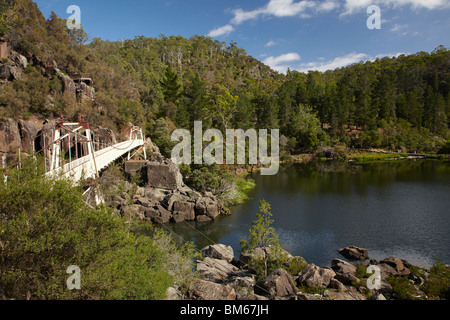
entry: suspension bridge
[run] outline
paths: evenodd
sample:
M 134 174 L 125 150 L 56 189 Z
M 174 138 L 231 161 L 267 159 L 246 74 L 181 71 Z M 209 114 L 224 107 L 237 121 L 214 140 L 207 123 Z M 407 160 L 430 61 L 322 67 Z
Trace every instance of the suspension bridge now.
M 128 154 L 128 160 L 142 150 L 146 159 L 145 146 L 144 148 L 145 141 L 141 127 L 135 126 L 131 126 L 129 134 L 129 139 L 118 143 L 108 145 L 99 141 L 92 133 L 88 124 L 82 115 L 80 122 L 65 122 L 62 117 L 53 132 L 51 142 L 48 146 L 44 146 L 42 150 L 36 151 L 35 154 L 44 153 L 45 171 L 45 175 L 54 177 L 57 176 L 68 178 L 75 182 L 81 179 L 95 179 L 99 177 L 99 172 L 104 169 L 117 159 Z M 13 167 L 21 168 L 21 159 Z M 7 182 L 7 170 L 3 181 Z

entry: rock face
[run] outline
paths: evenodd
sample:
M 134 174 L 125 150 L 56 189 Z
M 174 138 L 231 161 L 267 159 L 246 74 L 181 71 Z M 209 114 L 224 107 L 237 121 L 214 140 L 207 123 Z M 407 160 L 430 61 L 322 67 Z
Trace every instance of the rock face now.
M 386 284 L 386 276 L 407 276 L 411 283 L 416 282 L 413 274 L 410 269 L 411 265 L 405 260 L 395 257 L 387 258 L 378 263 L 373 259 L 366 267 L 373 263 L 381 268 L 381 288 L 369 290 L 366 285 L 365 281 L 361 282 L 356 276 L 357 268 L 354 264 L 338 259 L 332 261 L 332 268 L 322 268 L 312 264 L 307 267 L 297 275 L 291 274 L 285 268 L 279 268 L 271 272 L 267 277 L 255 282 L 256 272 L 248 269 L 247 263 L 239 264 L 232 258 L 232 251 L 226 246 L 219 244 L 205 247 L 201 251 L 207 258 L 197 261 L 197 268 L 201 278 L 194 281 L 187 294 L 188 299 L 220 300 L 225 299 L 248 300 L 366 300 L 375 300 L 398 299 L 390 285 Z M 423 295 L 415 283 L 416 291 L 415 297 Z M 249 258 L 262 253 L 256 252 L 252 255 L 248 254 Z M 311 287 L 316 294 L 308 293 Z M 419 274 L 426 273 L 424 268 Z M 383 268 L 390 272 L 383 272 Z
M 146 174 L 148 187 L 170 190 L 180 189 L 183 185 L 183 181 L 182 176 L 177 167 L 170 159 L 165 159 L 161 161 L 156 161 L 150 162 L 146 165 L 147 175 Z
M 409 269 L 410 265 L 410 263 L 405 260 L 395 257 L 388 257 L 381 261 L 378 265 L 380 267 L 382 275 L 385 277 L 392 276 L 406 276 L 410 274 L 411 273 Z
M 16 152 L 21 146 L 21 139 L 18 124 L 14 120 L 10 119 L 6 119 L 4 122 L 0 123 L 0 152 L 5 153 Z
M 298 285 L 303 285 L 309 287 L 314 287 L 319 288 L 323 286 L 326 287 L 330 284 L 330 280 L 334 278 L 336 274 L 333 270 L 325 268 L 321 268 L 313 264 L 304 269 L 297 280 Z
M 131 200 L 134 204 L 130 207 L 129 202 L 119 197 L 113 201 L 112 206 L 118 208 L 122 213 L 126 211 L 134 211 L 137 216 L 142 220 L 157 223 L 192 221 L 202 222 L 211 221 L 221 214 L 226 214 L 226 209 L 222 202 L 215 196 L 209 193 L 202 194 L 191 189 L 184 185 L 182 176 L 178 168 L 170 159 L 165 159 L 159 152 L 154 152 L 149 161 L 129 161 L 125 163 L 125 170 L 129 175 L 134 174 L 141 174 L 147 187 L 140 187 Z
M 224 281 L 228 276 L 232 275 L 233 272 L 237 272 L 239 269 L 228 262 L 224 260 L 206 257 L 204 260 L 197 261 L 197 271 L 199 272 L 203 279 L 210 281 L 219 283 Z
M 200 250 L 200 251 L 204 256 L 216 259 L 219 259 L 224 260 L 230 263 L 233 261 L 234 257 L 234 252 L 232 247 L 221 244 L 217 244 L 213 245 L 210 245 Z
M 211 282 L 199 279 L 196 279 L 191 285 L 189 289 L 189 298 L 193 300 L 235 300 L 236 296 L 234 289 L 226 285 Z
M 259 295 L 268 296 L 273 296 L 284 297 L 296 294 L 298 290 L 297 289 L 294 282 L 291 277 L 286 270 L 279 268 L 270 273 L 267 277 L 257 282 L 254 287 L 254 292 Z
M 348 246 L 350 247 L 343 248 L 338 250 L 339 253 L 347 259 L 353 261 L 358 261 L 356 260 L 363 261 L 369 259 L 368 251 L 366 249 L 355 246 Z

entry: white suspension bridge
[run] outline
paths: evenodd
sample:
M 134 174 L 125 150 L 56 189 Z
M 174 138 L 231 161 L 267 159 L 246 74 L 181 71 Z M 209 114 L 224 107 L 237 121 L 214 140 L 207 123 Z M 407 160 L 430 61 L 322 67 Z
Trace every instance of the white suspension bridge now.
M 145 141 L 141 127 L 133 126 L 130 128 L 129 139 L 115 144 L 107 145 L 94 138 L 89 126 L 82 115 L 80 122 L 65 122 L 61 116 L 60 122 L 56 125 L 53 135 L 51 144 L 36 152 L 37 153 L 43 152 L 45 161 L 45 175 L 50 176 L 59 176 L 71 179 L 72 181 L 77 182 L 81 179 L 95 179 L 99 177 L 99 172 L 106 167 L 119 158 L 127 154 L 129 159 L 139 152 L 143 151 L 146 160 L 145 146 L 144 148 Z M 21 168 L 21 161 L 19 157 L 19 162 L 13 167 Z M 7 171 L 5 171 L 4 183 L 7 183 Z

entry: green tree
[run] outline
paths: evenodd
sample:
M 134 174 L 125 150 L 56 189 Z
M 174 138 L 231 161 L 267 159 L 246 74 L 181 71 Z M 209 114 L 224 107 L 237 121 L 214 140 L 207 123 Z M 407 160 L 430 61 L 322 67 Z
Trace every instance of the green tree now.
M 164 100 L 169 103 L 177 104 L 181 96 L 181 90 L 182 86 L 180 82 L 178 74 L 172 70 L 170 64 L 166 69 L 164 76 L 160 83 L 161 88 L 164 95 Z
M 264 200 L 261 199 L 259 211 L 261 212 L 256 215 L 257 219 L 252 223 L 252 227 L 249 231 L 249 240 L 241 240 L 241 252 L 254 254 L 249 262 L 249 268 L 256 270 L 259 277 L 265 277 L 272 271 L 282 266 L 287 260 L 287 256 L 280 243 L 279 237 L 272 225 L 274 221 L 272 218 L 271 207 L 269 203 Z

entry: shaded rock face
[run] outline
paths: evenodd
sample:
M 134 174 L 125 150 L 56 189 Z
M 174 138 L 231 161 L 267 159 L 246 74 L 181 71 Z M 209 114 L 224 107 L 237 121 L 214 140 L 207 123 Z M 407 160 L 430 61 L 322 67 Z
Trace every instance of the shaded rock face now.
M 20 148 L 22 144 L 18 125 L 13 119 L 7 119 L 0 124 L 0 152 L 4 153 L 15 152 Z

